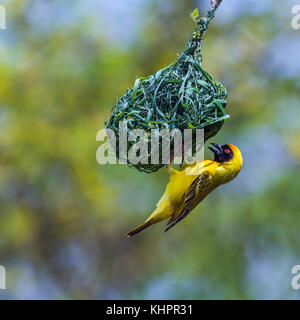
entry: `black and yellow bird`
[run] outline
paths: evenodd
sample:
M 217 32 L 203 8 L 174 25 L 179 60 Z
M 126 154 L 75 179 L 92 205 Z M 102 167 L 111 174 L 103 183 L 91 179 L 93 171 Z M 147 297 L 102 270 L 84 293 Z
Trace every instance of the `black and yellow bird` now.
M 167 231 L 174 226 L 184 218 L 211 192 L 220 185 L 227 183 L 234 179 L 240 171 L 243 163 L 241 152 L 236 146 L 229 144 L 223 146 L 212 143 L 215 148 L 209 147 L 214 153 L 214 160 L 199 161 L 190 165 L 186 165 L 182 171 L 176 170 L 170 166 L 167 166 L 167 171 L 171 174 L 170 179 L 165 191 L 155 210 L 144 223 L 126 234 L 126 237 L 131 237 L 150 226 L 165 219 L 170 218 L 165 230 Z

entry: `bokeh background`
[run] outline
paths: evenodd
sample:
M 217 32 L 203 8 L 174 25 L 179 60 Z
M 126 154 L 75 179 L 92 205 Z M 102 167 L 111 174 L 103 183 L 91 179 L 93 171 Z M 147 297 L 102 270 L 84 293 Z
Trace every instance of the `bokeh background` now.
M 68 0 L 13 0 L 1 2 L 7 11 L 7 29 L 0 31 L 0 262 L 7 269 L 7 290 L 0 290 L 0 299 L 296 299 L 300 299 L 300 292 L 291 288 L 291 266 L 300 263 L 300 58 L 300 31 L 291 28 L 291 9 L 298 1 L 256 0 L 224 0 L 208 33 L 204 45 L 204 67 L 228 88 L 229 96 L 227 111 L 231 116 L 213 142 L 239 145 L 244 157 L 244 169 L 233 182 L 216 190 L 183 221 L 168 233 L 163 233 L 164 224 L 157 224 L 129 241 L 123 234 L 145 219 L 154 208 L 165 187 L 168 177 L 164 170 L 148 176 L 126 166 L 99 166 L 96 161 L 96 132 L 103 128 L 112 107 L 127 87 L 131 87 L 137 77 L 151 74 L 172 62 L 185 47 L 195 24 L 188 15 L 197 6 L 203 14 L 209 5 L 209 0 L 196 1 L 188 0 Z

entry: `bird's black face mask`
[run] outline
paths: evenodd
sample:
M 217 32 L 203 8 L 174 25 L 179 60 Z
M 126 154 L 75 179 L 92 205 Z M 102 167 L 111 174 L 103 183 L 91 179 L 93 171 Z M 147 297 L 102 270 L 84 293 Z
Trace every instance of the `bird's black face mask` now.
M 211 144 L 216 148 L 211 147 L 207 147 L 214 153 L 214 161 L 221 163 L 228 161 L 229 161 L 234 157 L 233 152 L 228 145 L 224 145 L 222 146 L 218 144 L 212 143 Z

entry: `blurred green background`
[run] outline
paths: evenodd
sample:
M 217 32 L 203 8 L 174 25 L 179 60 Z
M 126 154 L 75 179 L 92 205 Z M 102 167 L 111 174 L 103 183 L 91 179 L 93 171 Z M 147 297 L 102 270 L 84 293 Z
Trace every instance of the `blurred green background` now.
M 295 299 L 300 298 L 300 292 L 291 288 L 291 266 L 300 263 L 300 105 L 300 31 L 291 28 L 291 9 L 298 1 L 256 0 L 224 0 L 208 33 L 204 45 L 204 68 L 227 87 L 229 94 L 228 113 L 232 116 L 212 142 L 237 144 L 244 155 L 244 169 L 233 182 L 216 190 L 185 219 L 167 234 L 163 233 L 164 224 L 158 224 L 128 241 L 123 234 L 142 221 L 152 212 L 166 185 L 169 176 L 162 170 L 148 176 L 126 166 L 99 166 L 96 161 L 96 134 L 110 114 L 110 110 L 127 87 L 131 87 L 137 77 L 151 74 L 172 62 L 185 47 L 195 24 L 188 15 L 197 6 L 203 14 L 209 5 L 209 1 L 175 0 L 68 0 L 13 0 L 1 2 L 7 11 L 7 29 L 0 31 L 0 262 L 7 269 L 7 290 L 0 290 L 0 299 Z

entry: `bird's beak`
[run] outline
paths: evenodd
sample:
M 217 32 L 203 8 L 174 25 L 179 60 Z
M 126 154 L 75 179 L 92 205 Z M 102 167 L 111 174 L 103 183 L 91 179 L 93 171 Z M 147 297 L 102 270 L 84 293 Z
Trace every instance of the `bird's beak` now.
M 207 147 L 214 153 L 215 157 L 215 161 L 219 161 L 217 160 L 219 159 L 222 152 L 222 146 L 218 144 L 212 143 L 211 144 L 216 148 L 211 147 Z
M 214 154 L 220 154 L 222 151 L 222 146 L 218 144 L 212 143 L 211 144 L 216 148 L 208 147 L 212 152 L 213 150 Z

